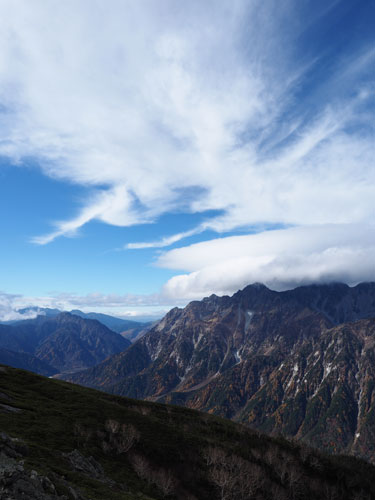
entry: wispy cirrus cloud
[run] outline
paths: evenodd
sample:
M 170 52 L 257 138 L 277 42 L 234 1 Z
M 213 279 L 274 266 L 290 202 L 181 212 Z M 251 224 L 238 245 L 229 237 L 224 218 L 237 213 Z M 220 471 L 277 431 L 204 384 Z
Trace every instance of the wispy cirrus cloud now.
M 174 235 L 166 237 L 161 238 L 161 239 L 149 242 L 139 242 L 129 243 L 124 246 L 124 249 L 135 250 L 135 249 L 156 248 L 161 248 L 170 246 L 175 243 L 185 238 L 198 234 L 202 232 L 207 228 L 206 223 L 192 230 L 174 234 Z
M 209 221 L 209 227 L 219 232 L 265 222 L 291 224 L 353 222 L 368 218 L 372 211 L 374 177 L 372 127 L 366 108 L 372 96 L 362 78 L 367 72 L 372 50 L 365 46 L 339 60 L 319 86 L 325 89 L 313 102 L 304 101 L 301 88 L 319 63 L 319 54 L 304 57 L 295 51 L 295 40 L 306 28 L 306 10 L 295 8 L 294 2 L 235 2 L 230 6 L 225 2 L 191 2 L 179 5 L 172 1 L 131 3 L 113 0 L 110 7 L 84 0 L 53 3 L 4 0 L 0 7 L 1 21 L 0 98 L 6 112 L 1 115 L 2 138 L 0 153 L 22 163 L 23 157 L 35 157 L 46 175 L 91 187 L 93 192 L 78 215 L 71 220 L 58 222 L 49 234 L 34 237 L 35 244 L 46 244 L 58 237 L 74 235 L 81 226 L 94 219 L 120 226 L 154 222 L 162 213 L 183 208 L 187 211 L 223 210 L 226 214 Z M 127 248 L 166 246 L 184 237 L 182 233 L 156 242 L 130 243 Z M 186 202 L 181 189 L 197 186 L 206 193 Z M 311 18 L 327 15 L 325 4 L 316 8 Z

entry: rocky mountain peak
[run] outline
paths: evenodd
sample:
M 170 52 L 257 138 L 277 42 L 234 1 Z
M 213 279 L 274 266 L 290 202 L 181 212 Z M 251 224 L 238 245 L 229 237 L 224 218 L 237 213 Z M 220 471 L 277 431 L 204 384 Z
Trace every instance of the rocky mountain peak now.
M 193 301 L 182 309 L 174 308 L 147 334 L 126 351 L 90 370 L 72 376 L 70 380 L 127 396 L 157 400 L 183 405 L 231 418 L 271 433 L 282 433 L 311 442 L 316 442 L 327 451 L 350 451 L 375 461 L 375 439 L 371 417 L 375 409 L 375 390 L 373 386 L 375 375 L 375 285 L 365 284 L 354 287 L 335 284 L 307 286 L 284 292 L 275 292 L 260 284 L 251 285 L 229 297 L 212 296 L 200 301 Z

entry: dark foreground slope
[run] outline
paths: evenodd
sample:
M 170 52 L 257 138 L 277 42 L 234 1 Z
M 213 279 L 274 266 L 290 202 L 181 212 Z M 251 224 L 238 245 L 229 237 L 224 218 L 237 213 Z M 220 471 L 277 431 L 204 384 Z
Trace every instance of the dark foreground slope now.
M 355 458 L 325 456 L 309 448 L 280 439 L 269 438 L 232 422 L 184 408 L 122 398 L 0 365 L 0 498 L 38 500 L 66 499 L 85 500 L 178 499 L 185 500 L 266 500 L 313 499 L 370 500 L 375 498 L 375 467 Z

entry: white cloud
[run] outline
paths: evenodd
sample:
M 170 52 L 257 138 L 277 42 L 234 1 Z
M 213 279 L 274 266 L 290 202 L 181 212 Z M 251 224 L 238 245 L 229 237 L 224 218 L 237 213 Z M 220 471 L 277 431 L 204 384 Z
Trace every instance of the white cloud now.
M 169 308 L 156 308 L 152 310 L 147 311 L 141 310 L 130 310 L 122 312 L 120 311 L 116 313 L 116 317 L 119 317 L 123 319 L 129 319 L 135 321 L 143 322 L 154 321 L 163 317 L 170 310 L 170 306 Z
M 109 308 L 128 307 L 152 307 L 169 304 L 164 300 L 158 294 L 143 295 L 129 294 L 120 295 L 118 294 L 112 294 L 92 293 L 85 295 L 80 295 L 69 293 L 60 293 L 48 298 L 56 306 L 64 309 L 75 308 L 101 308 L 105 307 Z
M 100 312 L 124 318 L 131 317 L 136 320 L 142 321 L 160 317 L 166 313 L 169 309 L 177 304 L 186 305 L 186 300 L 173 300 L 161 294 L 144 295 L 126 294 L 122 295 L 112 294 L 93 293 L 85 295 L 79 295 L 71 293 L 63 293 L 51 294 L 47 296 L 33 297 L 0 292 L 0 321 L 9 321 L 30 319 L 36 317 L 38 313 L 38 309 L 47 308 L 58 309 L 64 311 L 69 311 L 75 309 L 79 309 L 85 312 Z M 18 312 L 25 308 L 33 308 L 33 310 L 24 312 Z
M 36 316 L 36 312 L 31 312 L 27 314 L 22 314 L 17 311 L 14 305 L 22 296 L 13 294 L 9 294 L 0 292 L 0 321 L 11 321 L 15 320 L 28 319 L 32 318 Z
M 171 236 L 162 238 L 151 242 L 141 242 L 129 243 L 123 248 L 128 249 L 133 249 L 156 248 L 161 248 L 169 246 L 185 238 L 199 233 L 204 231 L 205 227 L 206 226 L 202 225 L 192 230 L 179 233 L 175 234 Z
M 116 316 L 140 318 L 159 317 L 173 306 L 185 306 L 188 301 L 202 298 L 211 294 L 231 294 L 251 283 L 262 282 L 274 290 L 284 290 L 312 283 L 339 281 L 352 285 L 364 281 L 375 281 L 375 224 L 328 224 L 299 227 L 293 227 L 254 234 L 221 238 L 167 251 L 159 256 L 157 265 L 171 269 L 185 270 L 188 274 L 180 274 L 170 279 L 159 292 L 150 295 L 93 293 L 82 295 L 71 293 L 52 293 L 48 296 L 40 297 L 30 297 L 0 293 L 0 321 L 23 319 L 35 316 L 35 312 L 21 316 L 18 310 L 25 307 L 47 307 L 65 310 L 80 309 L 86 312 L 94 311 L 108 313 Z
M 298 102 L 296 94 L 308 71 L 312 71 L 317 58 L 296 61 L 294 44 L 297 36 L 305 28 L 306 20 L 292 2 L 213 2 L 144 1 L 140 2 L 72 0 L 61 2 L 3 0 L 0 5 L 0 100 L 5 112 L 0 115 L 1 131 L 0 153 L 21 164 L 24 158 L 35 157 L 46 175 L 91 187 L 94 193 L 73 220 L 57 222 L 50 234 L 34 237 L 34 243 L 45 244 L 62 235 L 70 236 L 90 220 L 97 219 L 109 224 L 124 226 L 155 221 L 162 214 L 175 209 L 193 212 L 216 209 L 223 210 L 226 214 L 210 221 L 208 226 L 219 232 L 260 223 L 308 224 L 360 222 L 372 218 L 375 180 L 374 151 L 371 120 L 364 109 L 372 95 L 356 81 L 368 66 L 371 55 L 367 48 L 331 70 L 333 86 L 341 75 L 345 75 L 329 104 L 323 100 L 315 104 L 311 119 L 306 118 L 305 107 Z M 152 242 L 152 246 L 166 246 L 189 234 L 182 232 L 175 236 Z M 197 188 L 197 197 L 186 200 L 183 190 Z M 354 81 L 358 90 L 357 97 L 349 90 Z M 132 249 L 151 244 L 134 243 Z
M 200 243 L 166 252 L 158 260 L 159 265 L 170 268 L 188 270 L 189 274 L 178 275 L 170 279 L 164 287 L 163 292 L 166 297 L 189 300 L 203 297 L 212 293 L 221 294 L 231 294 L 252 282 L 261 282 L 276 290 L 283 290 L 310 283 L 340 281 L 353 284 L 363 281 L 375 281 L 375 240 L 374 225 L 347 225 L 341 224 L 292 228 L 265 232 L 258 234 L 223 238 Z
M 132 213 L 131 204 L 126 188 L 120 185 L 108 191 L 98 193 L 92 197 L 91 203 L 86 207 L 82 211 L 77 217 L 69 221 L 57 223 L 57 230 L 45 236 L 39 236 L 32 238 L 32 242 L 43 245 L 49 243 L 57 237 L 64 235 L 67 236 L 75 236 L 78 229 L 91 220 L 96 219 L 112 224 L 121 226 L 126 225 L 130 226 L 139 221 L 136 216 Z

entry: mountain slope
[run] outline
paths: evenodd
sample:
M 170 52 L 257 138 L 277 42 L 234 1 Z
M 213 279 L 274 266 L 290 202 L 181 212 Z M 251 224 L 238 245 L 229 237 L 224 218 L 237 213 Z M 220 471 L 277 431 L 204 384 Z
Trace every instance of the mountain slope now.
M 140 331 L 145 328 L 146 324 L 136 321 L 119 318 L 105 314 L 101 313 L 96 313 L 92 312 L 88 313 L 85 313 L 79 310 L 71 310 L 70 313 L 81 317 L 87 319 L 94 319 L 100 322 L 116 333 L 121 333 L 130 330 L 134 331 L 135 330 Z
M 108 357 L 127 348 L 131 343 L 95 320 L 84 319 L 68 313 L 62 313 L 53 317 L 39 316 L 35 319 L 23 321 L 13 325 L 0 325 L 0 347 L 18 352 L 28 353 L 54 368 L 56 372 L 68 372 L 89 367 L 99 363 Z
M 0 364 L 4 364 L 9 365 L 16 368 L 20 368 L 38 373 L 42 375 L 49 376 L 56 374 L 57 370 L 46 363 L 31 355 L 27 353 L 19 352 L 15 352 L 4 348 L 0 348 Z
M 0 366 L 0 451 L 1 455 L 0 486 L 4 498 L 27 498 L 31 500 L 158 500 L 164 498 L 179 500 L 315 500 L 339 498 L 343 500 L 371 500 L 375 494 L 374 476 L 375 468 L 367 463 L 350 457 L 328 457 L 310 448 L 283 440 L 271 438 L 229 421 L 183 408 L 123 398 L 45 378 L 23 371 Z
M 342 284 L 302 287 L 290 291 L 278 293 L 258 284 L 250 286 L 230 297 L 212 297 L 191 303 L 184 309 L 175 308 L 147 334 L 126 351 L 89 370 L 75 374 L 69 380 L 81 384 L 132 397 L 170 402 L 213 413 L 242 422 L 274 434 L 281 432 L 317 445 L 326 451 L 355 453 L 375 462 L 374 414 L 375 410 L 374 373 L 375 319 L 375 284 L 368 283 L 351 288 Z
M 93 312 L 85 313 L 77 309 L 69 311 L 73 315 L 79 316 L 85 319 L 94 319 L 100 322 L 108 328 L 116 333 L 129 332 L 129 341 L 136 337 L 141 331 L 148 328 L 153 322 L 142 322 L 124 319 L 101 313 L 97 313 Z M 60 309 L 44 308 L 35 306 L 16 310 L 21 315 L 35 317 L 39 316 L 54 317 L 66 311 L 58 310 Z M 0 321 L 0 324 L 11 325 L 16 325 L 22 323 L 25 319 L 21 320 L 17 320 L 5 321 L 4 322 Z

